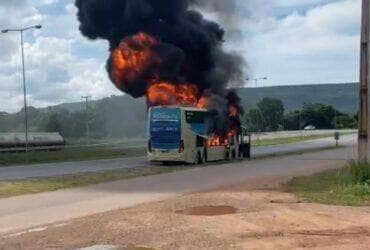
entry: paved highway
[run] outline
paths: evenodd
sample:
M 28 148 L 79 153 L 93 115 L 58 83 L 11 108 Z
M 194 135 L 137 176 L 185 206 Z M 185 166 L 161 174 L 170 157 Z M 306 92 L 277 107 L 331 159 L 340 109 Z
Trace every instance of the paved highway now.
M 89 172 L 95 172 L 109 170 L 113 170 L 145 166 L 150 167 L 150 165 L 147 161 L 146 157 L 133 157 L 131 158 L 124 158 L 104 160 L 87 161 L 43 164 L 22 166 L 0 167 L 0 181 L 18 179 L 23 179 L 33 177 L 48 177 Z M 310 150 L 330 147 L 335 145 L 334 138 L 325 138 L 321 139 L 289 144 L 260 147 L 252 148 L 252 157 L 258 157 L 278 154 L 284 154 Z M 343 145 L 352 145 L 356 143 L 356 135 L 347 135 L 342 137 L 340 143 Z

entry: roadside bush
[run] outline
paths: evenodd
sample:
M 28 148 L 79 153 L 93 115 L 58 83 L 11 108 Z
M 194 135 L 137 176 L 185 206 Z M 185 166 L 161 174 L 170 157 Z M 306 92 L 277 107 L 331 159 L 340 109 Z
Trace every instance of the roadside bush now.
M 349 164 L 349 169 L 354 182 L 358 184 L 370 184 L 370 165 L 366 164 L 362 164 L 354 161 L 351 161 Z
M 356 184 L 352 186 L 347 186 L 344 190 L 343 192 L 345 193 L 354 194 L 359 197 L 365 197 L 370 195 L 370 187 L 368 183 L 363 183 L 365 184 Z

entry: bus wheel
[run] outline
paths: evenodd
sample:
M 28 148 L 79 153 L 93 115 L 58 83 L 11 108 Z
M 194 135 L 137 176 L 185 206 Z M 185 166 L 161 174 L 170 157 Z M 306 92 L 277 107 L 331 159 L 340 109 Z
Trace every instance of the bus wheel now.
M 207 151 L 208 150 L 204 149 L 203 157 L 203 161 L 205 164 L 208 160 Z
M 230 161 L 231 160 L 230 155 L 230 151 L 228 150 L 225 155 L 225 160 Z
M 200 152 L 198 152 L 196 157 L 196 161 L 195 164 L 202 164 L 203 162 L 203 160 Z
M 236 158 L 236 153 L 234 149 L 232 152 L 232 160 L 235 160 Z

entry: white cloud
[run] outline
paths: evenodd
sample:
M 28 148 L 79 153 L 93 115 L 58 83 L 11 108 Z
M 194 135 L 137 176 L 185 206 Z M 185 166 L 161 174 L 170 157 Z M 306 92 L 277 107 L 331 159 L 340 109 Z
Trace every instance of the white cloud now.
M 294 7 L 307 5 L 311 5 L 323 3 L 327 2 L 327 0 L 280 0 L 275 2 L 277 6 L 290 7 Z
M 313 7 L 304 12 L 293 11 L 281 18 L 276 16 L 265 16 L 249 18 L 244 21 L 245 26 L 252 27 L 245 32 L 244 44 L 240 49 L 244 51 L 254 75 L 268 75 L 270 80 L 265 83 L 269 85 L 339 82 L 357 81 L 358 73 L 359 37 L 361 0 L 342 0 Z M 296 1 L 280 1 L 280 4 L 293 5 Z
M 28 6 L 25 1 L 24 9 L 15 17 L 22 17 L 25 23 L 36 23 L 29 20 L 43 21 L 43 29 L 32 32 L 27 32 L 25 45 L 26 75 L 29 105 L 36 106 L 44 106 L 66 102 L 80 101 L 82 95 L 90 94 L 94 98 L 100 98 L 118 93 L 108 79 L 105 67 L 105 59 L 101 60 L 94 57 L 94 51 L 102 51 L 105 55 L 108 48 L 107 43 L 102 42 L 92 43 L 81 36 L 78 30 L 78 23 L 76 19 L 76 10 L 73 4 L 66 4 L 64 12 L 57 15 L 40 14 L 35 8 Z M 2 44 L 0 51 L 5 50 L 0 55 L 0 110 L 15 112 L 23 107 L 23 96 L 20 71 L 21 65 L 18 36 L 14 35 L 7 36 L 7 40 L 0 40 L 0 42 L 7 41 L 6 47 Z M 90 55 L 80 56 L 79 51 L 75 51 L 76 46 L 90 49 Z M 15 25 L 16 19 L 8 16 L 8 25 Z M 45 1 L 38 4 L 51 4 L 55 1 Z M 0 11 L 6 12 L 6 8 L 2 7 Z

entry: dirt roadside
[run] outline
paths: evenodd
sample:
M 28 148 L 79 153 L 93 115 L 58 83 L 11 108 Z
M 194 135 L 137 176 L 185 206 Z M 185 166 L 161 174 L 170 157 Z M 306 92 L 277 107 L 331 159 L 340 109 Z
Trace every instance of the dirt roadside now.
M 278 178 L 265 178 L 244 184 L 222 188 L 209 192 L 189 194 L 159 202 L 146 203 L 132 208 L 108 212 L 70 221 L 66 224 L 52 225 L 43 231 L 26 233 L 21 235 L 9 236 L 0 240 L 0 249 L 72 249 L 96 245 L 112 245 L 125 246 L 132 245 L 149 247 L 155 249 L 291 249 L 295 248 L 326 249 L 367 249 L 370 244 L 370 208 L 343 207 L 309 204 L 299 200 L 293 195 L 285 193 L 279 191 L 278 184 L 284 179 Z M 211 216 L 214 211 L 217 215 Z M 229 214 L 220 215 L 224 212 Z

